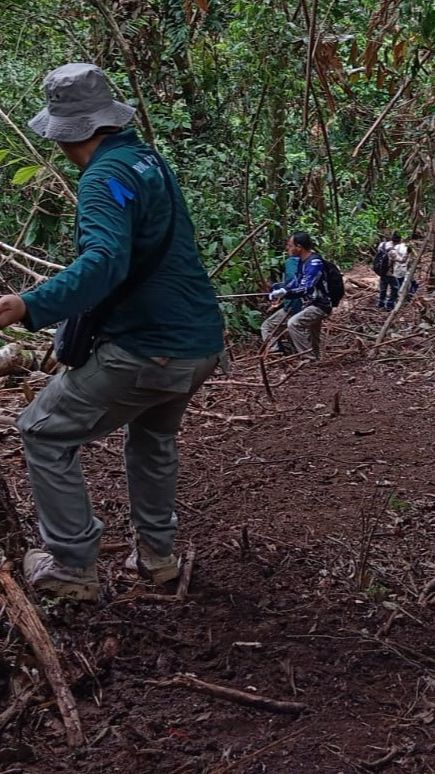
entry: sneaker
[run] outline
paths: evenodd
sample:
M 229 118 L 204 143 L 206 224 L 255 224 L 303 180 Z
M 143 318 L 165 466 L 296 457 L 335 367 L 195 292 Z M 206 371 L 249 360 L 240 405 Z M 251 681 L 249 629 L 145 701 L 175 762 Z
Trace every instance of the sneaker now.
M 181 559 L 172 554 L 163 557 L 154 552 L 152 549 L 141 540 L 138 540 L 137 545 L 125 561 L 125 567 L 130 570 L 136 570 L 143 578 L 150 579 L 157 585 L 163 584 L 178 577 L 180 572 Z
M 95 564 L 85 568 L 69 567 L 58 563 L 51 553 L 36 549 L 32 549 L 26 552 L 23 562 L 24 575 L 28 583 L 36 589 L 53 592 L 57 596 L 71 596 L 78 600 L 88 600 L 97 601 L 100 589 Z

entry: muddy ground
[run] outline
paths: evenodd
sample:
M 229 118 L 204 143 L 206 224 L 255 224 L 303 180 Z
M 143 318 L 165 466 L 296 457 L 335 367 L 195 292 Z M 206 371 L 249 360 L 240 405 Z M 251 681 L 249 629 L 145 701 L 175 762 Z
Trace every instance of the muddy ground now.
M 435 481 L 433 433 L 435 364 L 429 332 L 382 348 L 374 362 L 367 355 L 385 314 L 374 309 L 374 293 L 361 291 L 334 321 L 354 333 L 330 327 L 323 364 L 319 368 L 279 359 L 267 366 L 271 385 L 290 375 L 280 387 L 273 387 L 274 403 L 267 399 L 255 361 L 239 350 L 230 378 L 219 376 L 197 396 L 180 435 L 179 528 L 178 550 L 185 552 L 192 541 L 197 553 L 189 597 L 182 603 L 157 603 L 134 597 L 142 590 L 157 591 L 122 570 L 130 536 L 120 434 L 83 450 L 83 463 L 96 511 L 108 524 L 99 567 L 105 592 L 99 606 L 39 600 L 39 608 L 61 657 L 75 696 L 86 737 L 84 749 L 69 752 L 58 710 L 32 656 L 12 629 L 4 612 L 0 624 L 3 649 L 0 659 L 0 712 L 12 704 L 13 695 L 34 684 L 34 697 L 1 734 L 0 771 L 33 773 L 64 772 L 141 774 L 310 773 L 350 774 L 356 771 L 435 772 L 435 610 L 420 593 L 435 574 Z M 253 709 L 172 685 L 151 685 L 148 680 L 166 681 L 179 673 L 189 673 L 209 682 L 280 700 L 303 702 L 307 710 L 296 716 Z M 1 436 L 2 469 L 19 512 L 23 533 L 31 545 L 37 540 L 35 516 L 19 440 L 12 431 Z M 393 326 L 399 336 L 417 331 L 418 307 L 414 302 Z M 16 384 L 8 399 L 12 406 L 25 400 Z M 356 331 L 362 343 L 355 349 Z

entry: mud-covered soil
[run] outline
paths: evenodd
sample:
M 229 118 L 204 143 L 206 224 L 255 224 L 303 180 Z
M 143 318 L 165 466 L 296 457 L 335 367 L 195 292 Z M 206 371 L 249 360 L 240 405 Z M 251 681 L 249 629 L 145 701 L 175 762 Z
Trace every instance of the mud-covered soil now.
M 374 309 L 373 294 L 363 290 L 334 320 L 352 333 L 330 327 L 323 365 L 314 367 L 280 359 L 267 367 L 271 385 L 290 375 L 280 387 L 273 387 L 274 403 L 267 399 L 253 354 L 239 352 L 230 377 L 219 376 L 197 396 L 180 435 L 179 528 L 178 550 L 185 553 L 191 541 L 197 552 L 188 599 L 174 603 L 142 602 L 135 594 L 154 588 L 123 570 L 130 536 L 120 434 L 84 449 L 83 463 L 96 511 L 107 525 L 99 567 L 105 594 L 98 606 L 42 600 L 40 608 L 72 686 L 86 737 L 84 749 L 69 752 L 57 708 L 34 659 L 3 615 L 0 624 L 3 649 L 0 659 L 0 712 L 11 704 L 14 694 L 34 683 L 34 697 L 1 735 L 0 771 L 40 774 L 55 771 L 135 774 L 318 773 L 350 774 L 356 771 L 435 772 L 435 610 L 419 596 L 434 574 L 435 483 L 433 422 L 435 367 L 428 333 L 383 348 L 374 362 L 367 357 L 383 313 Z M 164 681 L 185 672 L 209 682 L 277 699 L 304 702 L 307 711 L 296 717 L 254 709 L 193 692 L 191 688 L 150 684 L 150 680 Z M 19 512 L 23 533 L 31 545 L 39 538 L 19 438 L 4 430 L 1 440 L 2 469 Z M 416 330 L 418 307 L 408 307 L 394 328 L 402 336 Z M 6 398 L 11 406 L 25 401 L 17 385 Z M 362 344 L 355 349 L 358 330 Z

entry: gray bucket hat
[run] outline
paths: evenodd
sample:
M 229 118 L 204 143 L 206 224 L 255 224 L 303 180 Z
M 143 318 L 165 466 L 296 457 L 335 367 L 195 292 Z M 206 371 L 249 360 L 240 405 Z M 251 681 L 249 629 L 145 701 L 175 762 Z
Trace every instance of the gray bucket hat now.
M 28 122 L 29 127 L 40 136 L 60 142 L 78 142 L 88 140 L 98 128 L 108 126 L 120 128 L 128 124 L 135 112 L 135 108 L 114 100 L 103 71 L 95 65 L 86 63 L 72 63 L 60 67 L 48 73 L 43 82 L 48 105 Z

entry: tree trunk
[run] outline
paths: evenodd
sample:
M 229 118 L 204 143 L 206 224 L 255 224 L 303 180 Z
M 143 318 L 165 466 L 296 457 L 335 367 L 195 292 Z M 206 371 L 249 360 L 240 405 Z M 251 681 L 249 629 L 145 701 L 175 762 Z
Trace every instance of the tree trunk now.
M 282 251 L 287 234 L 287 212 L 288 200 L 286 180 L 285 134 L 286 112 L 281 93 L 276 93 L 271 95 L 269 102 L 270 147 L 268 165 L 268 178 L 267 185 L 268 193 L 275 196 L 275 210 L 273 216 L 276 221 L 271 231 L 270 238 L 271 247 L 278 252 Z
M 188 51 L 185 49 L 176 53 L 173 58 L 176 65 L 185 102 L 189 112 L 192 124 L 192 131 L 197 134 L 204 128 L 208 121 L 207 113 L 205 107 L 205 101 L 204 96 L 200 90 L 196 81 L 191 65 Z

